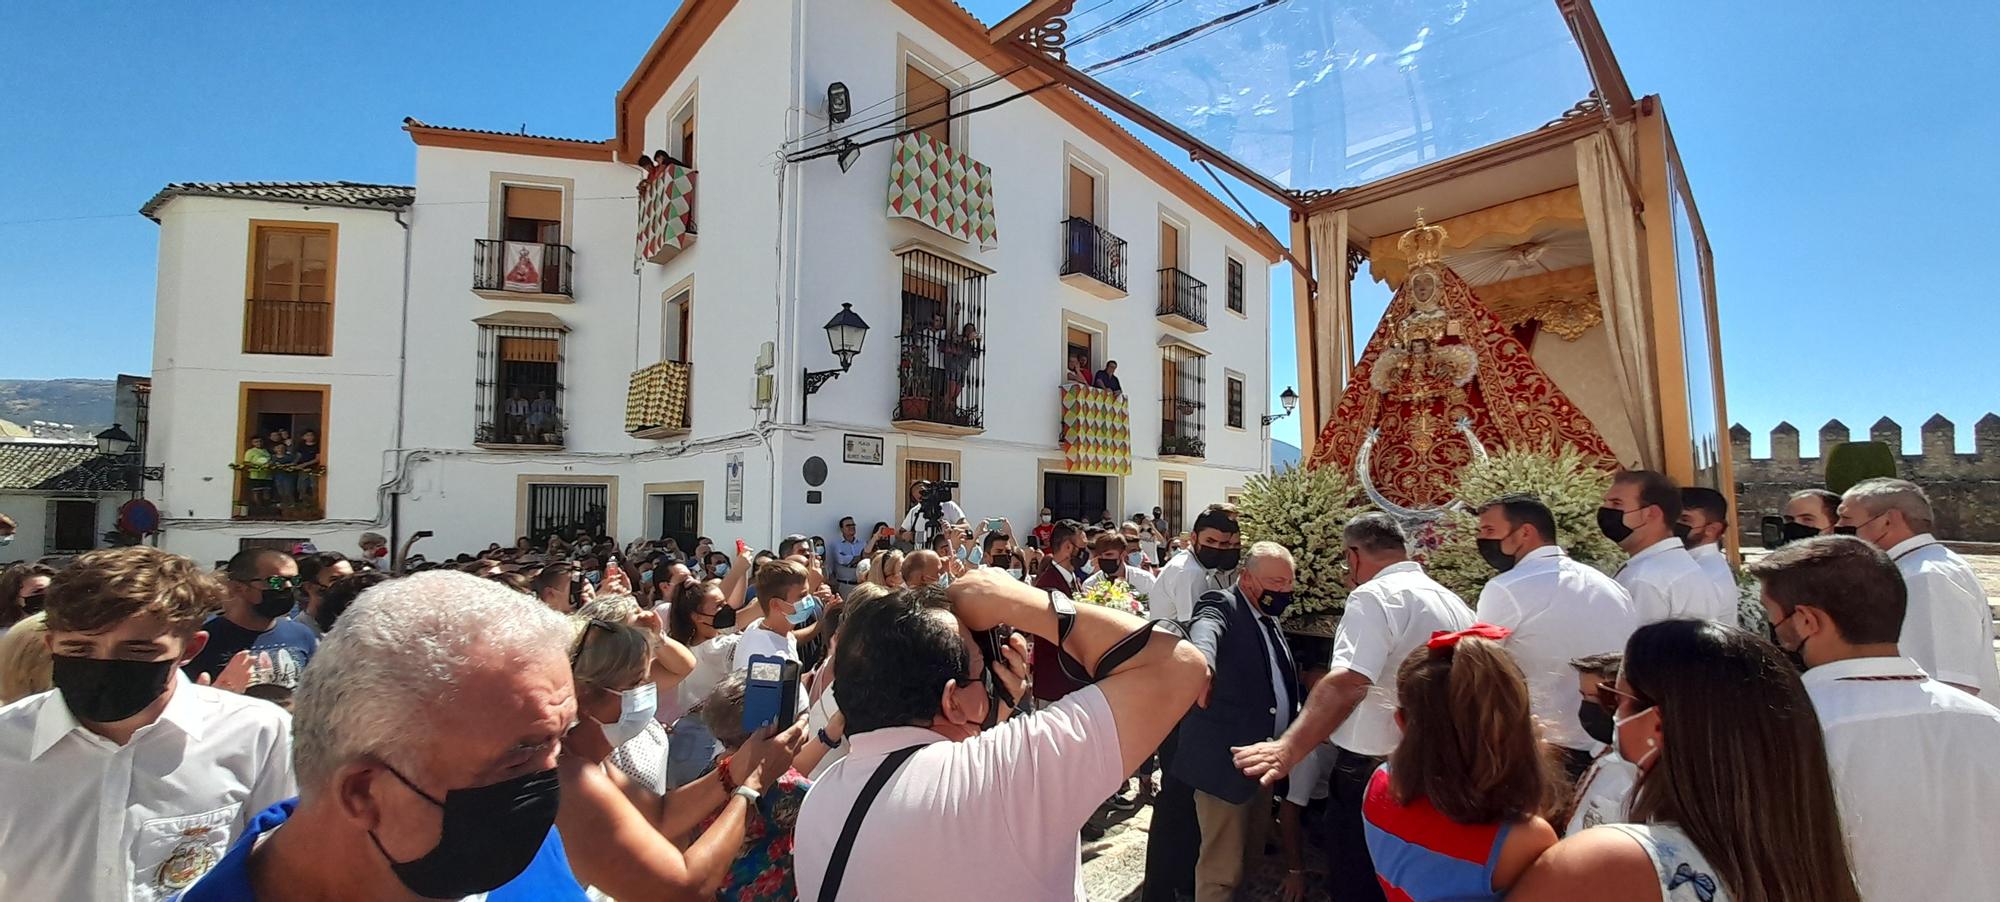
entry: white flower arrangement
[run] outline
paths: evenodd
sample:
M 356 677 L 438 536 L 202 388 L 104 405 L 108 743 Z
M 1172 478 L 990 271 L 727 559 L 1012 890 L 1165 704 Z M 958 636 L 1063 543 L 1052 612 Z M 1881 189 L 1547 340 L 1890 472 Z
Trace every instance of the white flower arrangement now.
M 1273 541 L 1290 549 L 1296 562 L 1295 602 L 1284 612 L 1286 622 L 1341 612 L 1348 592 L 1343 555 L 1342 531 L 1348 522 L 1369 509 L 1358 500 L 1361 494 L 1355 480 L 1331 467 L 1291 467 L 1277 473 L 1250 477 L 1238 504 L 1243 542 Z
M 1474 461 L 1458 471 L 1458 497 L 1473 507 L 1507 494 L 1532 493 L 1551 509 L 1557 528 L 1556 542 L 1574 559 L 1613 575 L 1627 556 L 1596 527 L 1596 513 L 1613 474 L 1592 465 L 1572 447 L 1556 451 L 1544 450 L 1503 450 Z M 1497 574 L 1476 552 L 1476 518 L 1468 512 L 1456 512 L 1438 523 L 1424 556 L 1427 573 L 1472 603 L 1485 583 Z

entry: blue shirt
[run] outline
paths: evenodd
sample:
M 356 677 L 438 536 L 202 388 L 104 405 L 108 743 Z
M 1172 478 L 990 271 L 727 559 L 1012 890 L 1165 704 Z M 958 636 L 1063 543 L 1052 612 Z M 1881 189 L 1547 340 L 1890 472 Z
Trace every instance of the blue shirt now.
M 169 898 L 168 902 L 255 902 L 248 868 L 251 849 L 259 836 L 283 823 L 295 809 L 298 800 L 290 799 L 273 805 L 253 818 L 242 836 L 220 861 L 198 881 L 178 895 Z M 513 880 L 485 895 L 486 902 L 584 902 L 587 898 L 573 875 L 557 830 L 552 827 L 538 853 L 523 872 Z
M 221 672 L 235 653 L 248 650 L 255 659 L 259 653 L 268 652 L 272 659 L 272 667 L 276 672 L 290 674 L 293 678 L 304 669 L 319 643 L 319 635 L 314 629 L 288 616 L 277 619 L 271 628 L 260 633 L 241 627 L 220 614 L 209 618 L 201 628 L 209 634 L 207 644 L 183 669 L 191 681 L 205 674 L 212 679 Z

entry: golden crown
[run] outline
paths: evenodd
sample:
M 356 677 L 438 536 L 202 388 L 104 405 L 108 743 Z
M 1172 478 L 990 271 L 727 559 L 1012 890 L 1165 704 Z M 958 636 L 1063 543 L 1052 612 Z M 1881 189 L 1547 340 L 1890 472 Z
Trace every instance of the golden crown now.
M 1402 234 L 1398 241 L 1398 247 L 1410 266 L 1441 263 L 1443 249 L 1447 233 L 1443 227 L 1426 224 L 1422 208 L 1417 208 L 1416 227 Z

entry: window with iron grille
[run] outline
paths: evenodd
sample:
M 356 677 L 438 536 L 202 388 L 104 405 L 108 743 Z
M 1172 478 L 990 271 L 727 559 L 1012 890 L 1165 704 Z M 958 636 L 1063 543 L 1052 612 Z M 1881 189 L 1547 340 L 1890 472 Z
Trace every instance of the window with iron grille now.
M 1161 483 L 1161 514 L 1164 521 L 1163 528 L 1171 535 L 1186 529 L 1185 512 L 1185 483 L 1178 479 L 1163 479 Z
M 983 428 L 984 332 L 985 273 L 918 249 L 903 253 L 898 373 L 899 393 L 891 419 L 899 421 L 921 421 L 976 429 Z
M 562 409 L 563 330 L 551 328 L 502 325 L 480 325 L 475 420 L 475 443 L 561 447 L 564 443 L 565 424 Z
M 607 521 L 609 487 L 605 484 L 531 483 L 527 486 L 526 534 L 537 547 L 545 543 L 550 535 L 559 534 L 567 537 L 579 528 L 591 536 L 604 535 Z
M 1226 264 L 1226 306 L 1232 312 L 1245 313 L 1245 265 L 1233 257 L 1229 257 Z
M 1226 379 L 1227 404 L 1226 409 L 1226 422 L 1228 427 L 1240 429 L 1244 427 L 1245 387 L 1243 378 L 1230 374 Z
M 1203 427 L 1203 410 L 1205 394 L 1205 355 L 1189 346 L 1174 344 L 1162 347 L 1161 412 L 1161 455 L 1205 457 L 1205 439 Z

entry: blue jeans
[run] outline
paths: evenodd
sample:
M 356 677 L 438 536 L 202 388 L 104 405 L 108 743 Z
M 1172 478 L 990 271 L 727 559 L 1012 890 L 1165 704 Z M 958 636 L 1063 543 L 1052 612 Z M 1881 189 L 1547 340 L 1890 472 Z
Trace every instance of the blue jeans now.
M 669 741 L 667 767 L 667 785 L 670 790 L 693 782 L 711 770 L 716 751 L 714 736 L 698 714 L 686 714 L 676 721 Z

